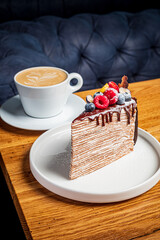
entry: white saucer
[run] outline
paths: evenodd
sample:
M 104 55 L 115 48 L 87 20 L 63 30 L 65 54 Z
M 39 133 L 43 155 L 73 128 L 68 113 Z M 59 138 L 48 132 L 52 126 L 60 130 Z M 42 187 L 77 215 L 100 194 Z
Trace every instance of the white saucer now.
M 47 130 L 56 126 L 58 126 L 65 123 L 66 122 L 70 122 L 80 114 L 84 109 L 85 101 L 81 98 L 73 94 L 69 97 L 69 98 L 63 112 L 60 114 L 54 117 L 42 119 L 37 118 L 33 118 L 27 115 L 24 111 L 20 100 L 19 95 L 17 95 L 11 98 L 4 103 L 0 109 L 0 115 L 3 120 L 4 121 L 10 125 L 18 128 L 30 130 Z
M 40 136 L 31 147 L 30 156 L 30 165 L 31 171 L 39 183 L 49 190 L 61 196 L 71 199 L 86 202 L 91 202 L 100 203 L 121 201 L 135 197 L 151 189 L 160 179 L 160 143 L 151 135 L 145 131 L 139 128 L 138 131 L 138 139 L 133 152 L 113 163 L 92 173 L 74 180 L 69 180 L 68 176 L 71 146 L 71 131 L 70 124 L 65 124 L 63 126 L 49 130 Z

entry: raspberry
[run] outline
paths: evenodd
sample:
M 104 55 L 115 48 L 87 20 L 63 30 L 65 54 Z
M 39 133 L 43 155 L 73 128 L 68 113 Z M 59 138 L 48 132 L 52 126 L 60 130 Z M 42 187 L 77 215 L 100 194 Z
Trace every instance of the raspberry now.
M 108 83 L 110 88 L 113 88 L 119 92 L 119 88 L 117 84 L 114 82 L 112 81 Z
M 115 104 L 118 100 L 118 94 L 117 90 L 113 89 L 115 88 L 110 88 L 110 86 L 104 93 L 104 94 L 109 100 L 109 105 L 111 105 Z
M 103 109 L 107 108 L 109 104 L 109 101 L 107 97 L 103 95 L 97 95 L 97 97 L 96 95 L 94 99 L 94 103 L 96 107 L 96 108 Z

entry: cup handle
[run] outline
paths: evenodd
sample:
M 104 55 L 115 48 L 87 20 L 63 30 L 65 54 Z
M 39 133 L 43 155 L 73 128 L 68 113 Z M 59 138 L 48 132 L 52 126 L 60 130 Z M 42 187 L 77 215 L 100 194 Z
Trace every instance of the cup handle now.
M 83 80 L 80 74 L 76 73 L 70 73 L 69 76 L 68 81 L 69 87 L 72 93 L 78 90 L 82 87 L 83 83 Z M 73 79 L 74 78 L 78 80 L 78 81 L 76 85 L 75 86 L 71 86 L 70 83 L 71 79 Z

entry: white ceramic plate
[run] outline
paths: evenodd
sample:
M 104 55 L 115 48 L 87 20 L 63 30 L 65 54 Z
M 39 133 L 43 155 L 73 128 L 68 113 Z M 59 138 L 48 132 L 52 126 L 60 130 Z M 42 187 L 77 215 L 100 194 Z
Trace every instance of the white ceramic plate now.
M 40 118 L 34 118 L 27 115 L 24 111 L 20 100 L 19 95 L 17 95 L 11 98 L 4 103 L 0 109 L 0 115 L 3 120 L 4 121 L 10 125 L 18 128 L 30 130 L 47 130 L 51 128 L 56 127 L 67 122 L 70 122 L 80 114 L 84 109 L 85 101 L 81 98 L 73 94 L 69 97 L 69 98 L 62 113 L 54 117 L 48 118 L 38 119 Z
M 61 127 L 52 129 L 46 132 L 39 137 L 32 146 L 30 153 L 30 167 L 34 176 L 41 185 L 53 192 L 61 196 L 71 199 L 86 202 L 104 203 L 105 202 L 117 202 L 135 197 L 147 191 L 155 185 L 160 180 L 160 143 L 151 135 L 142 129 L 138 129 L 138 139 L 133 152 L 113 163 L 92 173 L 74 180 L 69 180 L 68 175 L 70 158 L 71 144 L 71 131 L 70 124 L 66 124 Z

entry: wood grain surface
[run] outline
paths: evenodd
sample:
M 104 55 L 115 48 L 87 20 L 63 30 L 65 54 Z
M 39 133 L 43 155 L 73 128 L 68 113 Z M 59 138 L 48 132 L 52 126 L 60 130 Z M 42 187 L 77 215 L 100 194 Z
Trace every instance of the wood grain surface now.
M 42 131 L 28 131 L 12 127 L 0 120 L 0 149 L 1 153 L 0 164 L 11 194 L 14 203 L 27 239 L 40 240 L 38 239 L 75 240 L 85 239 L 88 240 L 126 240 L 130 239 L 143 240 L 156 240 L 160 239 L 160 182 L 147 192 L 135 198 L 123 202 L 104 204 L 98 204 L 78 202 L 63 198 L 49 191 L 43 187 L 36 181 L 31 172 L 29 166 L 29 152 L 33 142 L 44 132 Z M 130 84 L 130 89 L 132 93 L 138 100 L 139 122 L 139 126 L 150 133 L 160 141 L 160 79 Z M 75 94 L 81 96 L 84 100 L 87 94 L 92 94 L 96 90 L 81 92 Z

